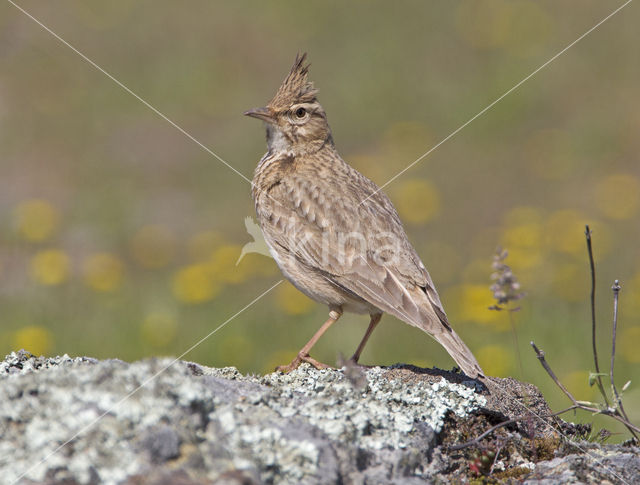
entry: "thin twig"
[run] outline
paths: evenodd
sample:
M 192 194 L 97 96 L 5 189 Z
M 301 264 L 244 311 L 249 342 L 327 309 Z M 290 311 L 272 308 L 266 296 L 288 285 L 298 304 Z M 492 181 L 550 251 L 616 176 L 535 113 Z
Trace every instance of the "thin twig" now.
M 615 385 L 614 376 L 614 370 L 615 352 L 617 329 L 618 312 L 619 294 L 621 287 L 618 280 L 615 280 L 612 289 L 614 297 L 613 319 L 612 338 L 612 345 L 610 369 L 610 382 L 613 396 L 615 396 L 616 402 L 616 407 L 624 418 L 628 421 L 630 421 L 624 409 L 622 401 Z M 634 438 L 638 439 L 638 437 L 633 430 L 627 426 Z
M 614 373 L 615 351 L 617 327 L 619 294 L 621 287 L 619 284 L 619 280 L 615 280 L 612 287 L 613 295 L 613 317 L 612 340 L 612 346 L 610 366 L 610 371 L 609 375 L 612 392 L 616 399 L 616 404 L 620 406 L 620 399 L 614 381 Z
M 496 424 L 475 438 L 464 443 L 448 447 L 449 450 L 454 451 L 466 448 L 477 444 L 498 429 L 516 423 L 525 419 L 531 418 L 531 414 L 527 414 Z M 551 418 L 575 409 L 579 408 L 579 404 L 575 404 L 559 412 L 538 416 L 541 418 Z
M 495 453 L 494 459 L 489 471 L 488 476 L 492 475 L 500 453 L 504 447 L 504 445 L 500 445 Z
M 530 343 L 536 353 L 538 359 L 543 367 L 552 379 L 565 394 L 571 400 L 574 405 L 579 406 L 579 403 L 560 381 L 555 374 L 546 361 L 545 357 L 545 353 L 537 347 L 532 340 Z
M 590 295 L 592 323 L 592 344 L 596 378 L 597 385 L 604 399 L 606 406 L 609 407 L 609 403 L 605 392 L 600 373 L 596 340 L 596 321 L 595 302 L 596 280 L 595 266 L 592 247 L 591 233 L 592 233 L 588 225 L 585 225 L 585 233 L 591 273 L 591 291 Z

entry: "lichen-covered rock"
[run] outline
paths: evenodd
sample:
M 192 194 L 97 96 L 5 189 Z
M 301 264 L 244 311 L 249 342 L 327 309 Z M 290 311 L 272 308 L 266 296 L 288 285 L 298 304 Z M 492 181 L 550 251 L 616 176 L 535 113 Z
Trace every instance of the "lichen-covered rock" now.
M 447 413 L 463 416 L 485 404 L 486 399 L 468 387 L 446 381 L 405 386 L 398 380 L 387 380 L 379 367 L 364 372 L 366 385 L 359 389 L 339 371 L 317 370 L 306 365 L 288 375 L 272 374 L 262 377 L 245 377 L 232 368 L 212 369 L 170 359 L 153 359 L 132 363 L 63 357 L 46 359 L 13 353 L 0 366 L 0 432 L 0 474 L 8 480 L 60 481 L 71 478 L 79 483 L 119 483 L 136 476 L 145 481 L 144 475 L 163 463 L 186 471 L 191 478 L 216 480 L 231 472 L 241 472 L 242 479 L 271 483 L 332 483 L 350 482 L 387 483 L 395 478 L 422 476 Z
M 482 388 L 472 381 L 464 381 L 463 375 L 400 366 L 384 369 L 313 370 L 309 365 L 286 375 L 245 376 L 233 368 L 215 369 L 171 359 L 145 359 L 136 363 L 65 356 L 47 359 L 31 356 L 27 351 L 10 354 L 0 363 L 0 483 L 51 484 L 414 484 L 467 479 L 473 469 L 468 453 L 447 454 L 446 443 L 467 439 L 481 431 L 468 428 L 485 426 L 499 414 L 508 416 L 511 402 L 501 405 L 495 397 L 478 392 Z M 573 460 L 533 463 L 529 457 L 520 455 L 517 447 L 504 447 L 494 470 L 522 478 L 528 475 L 532 481 L 581 477 Z M 633 470 L 639 463 L 633 449 L 602 457 L 612 468 Z M 553 448 L 558 440 L 542 434 L 519 448 L 523 455 L 536 446 L 541 450 Z M 529 402 L 545 403 L 531 388 L 526 389 Z M 499 439 L 521 439 L 516 426 Z M 576 457 L 586 463 L 596 463 L 589 455 Z
M 529 485 L 568 484 L 591 483 L 603 484 L 610 483 L 631 484 L 640 482 L 640 457 L 637 450 L 627 450 L 619 446 L 610 447 L 606 452 L 601 446 L 585 447 L 584 454 L 575 454 L 539 463 L 535 468 L 532 474 L 527 477 L 525 483 Z

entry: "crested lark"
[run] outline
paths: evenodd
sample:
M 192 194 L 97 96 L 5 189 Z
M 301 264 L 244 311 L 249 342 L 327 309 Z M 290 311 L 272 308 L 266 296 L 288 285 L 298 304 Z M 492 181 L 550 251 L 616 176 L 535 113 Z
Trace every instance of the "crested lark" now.
M 304 54 L 297 57 L 289 73 L 267 107 L 249 110 L 245 114 L 264 121 L 266 126 L 268 150 L 257 166 L 252 185 L 252 193 L 259 223 L 271 253 L 286 278 L 309 297 L 330 307 L 329 318 L 289 365 L 277 367 L 282 371 L 291 371 L 304 360 L 319 368 L 328 367 L 310 357 L 309 352 L 321 335 L 346 311 L 370 314 L 370 325 L 351 360 L 356 362 L 383 312 L 389 313 L 434 337 L 448 352 L 465 374 L 472 378 L 483 377 L 483 372 L 472 353 L 450 325 L 428 272 L 408 240 L 397 212 L 389 199 L 374 183 L 343 161 L 335 147 L 325 112 L 317 100 L 317 91 L 309 80 Z

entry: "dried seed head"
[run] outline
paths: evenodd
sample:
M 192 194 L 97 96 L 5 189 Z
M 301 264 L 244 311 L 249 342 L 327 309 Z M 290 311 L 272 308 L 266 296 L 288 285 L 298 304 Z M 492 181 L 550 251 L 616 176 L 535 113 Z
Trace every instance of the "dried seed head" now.
M 519 300 L 525 296 L 525 292 L 520 292 L 521 286 L 510 267 L 505 262 L 508 255 L 508 251 L 498 247 L 494 256 L 492 266 L 493 272 L 490 276 L 494 283 L 489 288 L 493 292 L 493 296 L 497 303 L 489 308 L 495 310 L 506 310 L 515 311 L 520 308 L 507 308 L 511 302 Z

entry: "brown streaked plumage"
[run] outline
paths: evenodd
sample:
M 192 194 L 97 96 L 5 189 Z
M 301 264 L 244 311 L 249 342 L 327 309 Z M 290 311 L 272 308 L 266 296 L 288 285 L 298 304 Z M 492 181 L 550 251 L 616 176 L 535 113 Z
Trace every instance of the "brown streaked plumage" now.
M 250 110 L 244 114 L 266 121 L 268 151 L 259 162 L 254 175 L 252 190 L 258 220 L 271 253 L 287 279 L 309 297 L 328 306 L 330 310 L 329 318 L 290 364 L 278 368 L 288 372 L 305 360 L 318 367 L 325 366 L 308 356 L 311 348 L 324 332 L 346 311 L 370 314 L 370 326 L 352 358 L 356 363 L 369 337 L 384 311 L 421 329 L 436 339 L 470 378 L 483 377 L 483 372 L 472 353 L 451 327 L 429 274 L 408 240 L 397 212 L 389 199 L 374 183 L 343 161 L 336 150 L 324 110 L 317 100 L 317 91 L 309 80 L 304 54 L 297 57 L 289 73 L 267 107 Z

